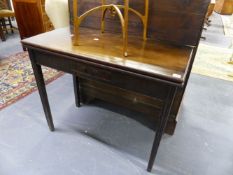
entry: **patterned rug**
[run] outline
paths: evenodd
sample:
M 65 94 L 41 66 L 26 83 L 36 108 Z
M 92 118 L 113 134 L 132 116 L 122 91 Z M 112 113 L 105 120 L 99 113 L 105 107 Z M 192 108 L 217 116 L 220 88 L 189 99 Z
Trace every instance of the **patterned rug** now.
M 233 57 L 233 49 L 229 49 L 212 46 L 207 45 L 203 44 L 200 44 L 197 52 L 192 72 L 195 73 L 207 76 L 221 79 L 229 81 L 233 81 L 233 64 L 229 64 L 229 62 Z
M 35 80 L 28 54 L 27 52 L 22 52 L 15 55 L 13 55 L 8 58 L 7 58 L 0 60 L 0 110 L 7 106 L 28 95 L 37 89 Z M 62 75 L 63 75 L 63 73 L 50 68 L 44 67 L 41 69 L 43 70 L 45 82 L 48 83 L 56 79 Z

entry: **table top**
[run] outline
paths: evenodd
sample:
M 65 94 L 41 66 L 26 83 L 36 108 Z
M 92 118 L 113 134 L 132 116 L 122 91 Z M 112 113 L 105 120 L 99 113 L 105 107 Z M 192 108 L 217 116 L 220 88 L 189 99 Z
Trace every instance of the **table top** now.
M 169 80 L 169 81 L 182 84 L 185 80 L 187 72 L 190 66 L 190 62 L 193 50 L 193 47 L 185 46 L 178 46 L 167 44 L 157 41 L 149 41 L 151 40 L 143 41 L 141 38 L 129 37 L 128 48 L 128 57 L 123 57 L 123 42 L 121 34 L 115 34 L 107 33 L 101 34 L 99 30 L 93 30 L 85 28 L 80 31 L 80 41 L 79 46 L 73 46 L 70 32 L 68 28 L 59 29 L 22 40 L 23 45 L 27 47 L 43 49 L 65 55 L 71 56 L 76 59 L 80 59 L 93 62 L 104 65 L 146 75 L 162 79 Z

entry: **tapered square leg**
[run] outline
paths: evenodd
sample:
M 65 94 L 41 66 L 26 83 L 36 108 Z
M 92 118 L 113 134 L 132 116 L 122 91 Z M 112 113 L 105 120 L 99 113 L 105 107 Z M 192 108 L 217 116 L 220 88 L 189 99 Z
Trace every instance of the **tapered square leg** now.
M 148 172 L 151 172 L 154 162 L 155 159 L 157 154 L 161 139 L 168 121 L 169 117 L 169 116 L 174 99 L 176 92 L 176 87 L 170 87 L 170 89 L 168 93 L 167 97 L 164 103 L 163 108 L 161 112 L 160 120 L 158 128 L 157 127 L 155 138 L 153 144 L 149 161 L 147 169 Z
M 79 78 L 75 75 L 73 75 L 73 83 L 74 87 L 75 101 L 76 106 L 79 107 L 81 106 L 81 102 L 80 91 Z
M 31 62 L 31 63 L 35 77 L 35 78 L 37 85 L 40 96 L 44 111 L 48 125 L 51 131 L 54 131 L 54 126 L 53 121 L 49 104 L 47 94 L 44 80 L 42 70 L 40 65 L 36 64 L 33 52 L 30 49 L 28 50 Z

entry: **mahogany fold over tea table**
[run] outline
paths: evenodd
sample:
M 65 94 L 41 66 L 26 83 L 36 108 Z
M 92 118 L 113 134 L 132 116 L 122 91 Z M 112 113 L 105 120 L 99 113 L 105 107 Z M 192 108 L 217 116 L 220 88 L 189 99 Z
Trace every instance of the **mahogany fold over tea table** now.
M 147 170 L 151 171 L 165 127 L 168 121 L 169 115 L 177 90 L 186 86 L 192 66 L 196 49 L 188 46 L 176 46 L 151 40 L 144 41 L 139 38 L 129 37 L 129 53 L 128 57 L 123 57 L 121 47 L 122 43 L 122 39 L 121 35 L 113 34 L 102 34 L 98 31 L 87 29 L 82 29 L 80 37 L 80 46 L 73 46 L 72 43 L 70 33 L 68 28 L 56 30 L 29 38 L 22 41 L 24 47 L 28 49 L 29 54 L 46 118 L 51 131 L 54 131 L 54 127 L 48 99 L 42 72 L 41 65 L 46 66 L 72 74 L 74 78 L 76 105 L 80 107 L 80 101 L 82 98 L 79 87 L 79 79 L 93 80 L 93 82 L 106 84 L 110 87 L 117 88 L 126 94 L 123 98 L 127 98 L 127 92 L 132 92 L 137 94 L 138 99 L 134 99 L 135 103 L 139 102 L 142 97 L 145 103 L 159 109 L 160 115 L 148 165 Z

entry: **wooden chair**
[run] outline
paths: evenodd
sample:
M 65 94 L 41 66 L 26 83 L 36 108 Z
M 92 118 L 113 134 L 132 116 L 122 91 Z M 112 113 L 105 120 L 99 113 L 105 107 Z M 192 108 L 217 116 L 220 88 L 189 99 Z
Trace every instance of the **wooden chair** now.
M 10 26 L 10 29 L 13 34 L 13 27 L 11 22 L 11 18 L 14 17 L 15 17 L 15 13 L 11 10 L 10 9 L 7 2 L 5 1 L 7 0 L 4 0 L 0 1 L 0 36 L 2 41 L 5 41 L 6 40 L 5 36 L 4 31 L 7 33 L 8 33 L 8 29 L 7 26 Z

